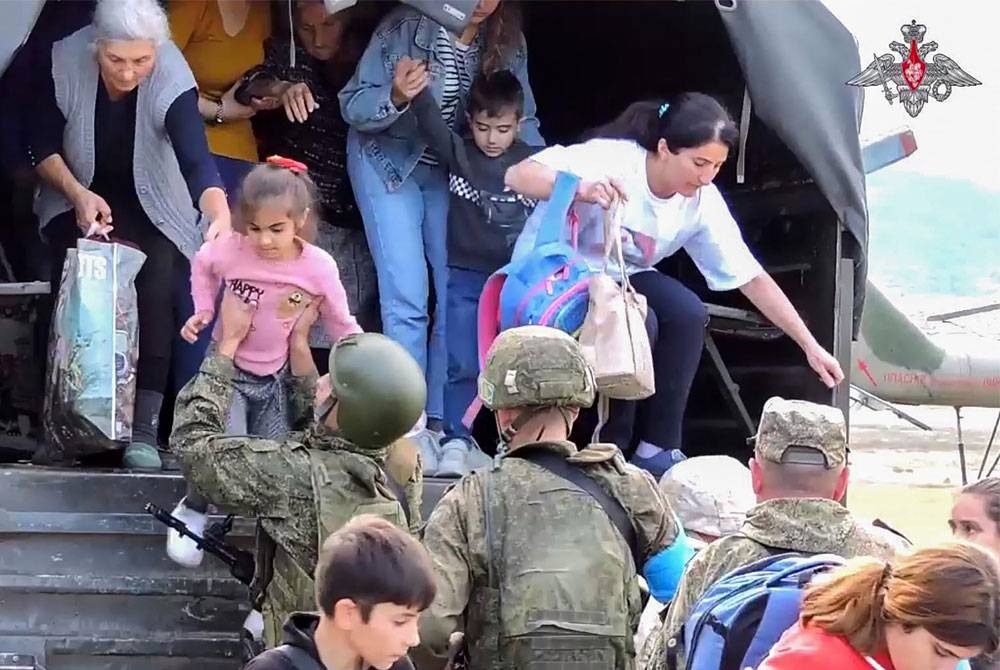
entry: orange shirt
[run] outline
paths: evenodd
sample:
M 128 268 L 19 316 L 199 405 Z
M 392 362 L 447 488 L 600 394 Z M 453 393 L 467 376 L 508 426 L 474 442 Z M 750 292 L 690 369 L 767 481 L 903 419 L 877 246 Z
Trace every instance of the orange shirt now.
M 226 34 L 217 0 L 170 0 L 168 12 L 173 39 L 185 57 L 193 73 L 201 95 L 216 101 L 239 80 L 245 72 L 262 62 L 264 57 L 263 43 L 270 35 L 270 4 L 263 0 L 247 0 L 249 8 L 244 28 L 234 36 Z M 209 123 L 206 127 L 209 148 L 215 154 L 254 162 L 258 160 L 257 147 L 250 120 L 240 120 L 219 124 Z

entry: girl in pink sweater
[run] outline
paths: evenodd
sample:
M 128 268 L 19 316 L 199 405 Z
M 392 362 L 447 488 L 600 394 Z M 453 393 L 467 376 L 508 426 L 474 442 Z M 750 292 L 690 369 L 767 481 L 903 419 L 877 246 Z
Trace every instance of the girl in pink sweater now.
M 236 224 L 238 233 L 204 244 L 192 261 L 192 290 L 195 312 L 181 330 L 182 337 L 194 343 L 199 332 L 212 321 L 220 283 L 256 309 L 251 332 L 236 353 L 235 362 L 239 369 L 257 376 L 270 376 L 281 370 L 287 361 L 289 336 L 293 325 L 312 300 L 323 297 L 319 314 L 333 340 L 362 331 L 348 307 L 347 297 L 335 261 L 327 252 L 308 242 L 315 228 L 312 218 L 315 188 L 302 163 L 272 156 L 266 164 L 257 166 L 243 181 Z M 220 333 L 217 323 L 214 338 Z
M 230 434 L 277 437 L 290 431 L 285 380 L 292 328 L 312 301 L 319 300 L 320 319 L 332 341 L 362 331 L 348 307 L 347 297 L 335 261 L 327 252 L 308 242 L 314 232 L 315 188 L 303 163 L 273 156 L 247 174 L 242 186 L 232 234 L 204 244 L 192 260 L 192 294 L 196 313 L 184 324 L 180 334 L 189 342 L 195 342 L 199 332 L 212 323 L 220 287 L 235 294 L 254 307 L 251 330 L 233 357 L 238 373 L 227 429 Z M 185 497 L 173 512 L 197 533 L 204 529 L 208 502 L 189 486 Z M 193 542 L 172 531 L 168 535 L 167 552 L 176 562 L 192 567 L 199 565 L 203 554 Z M 221 324 L 217 323 L 212 337 L 217 340 L 221 333 Z

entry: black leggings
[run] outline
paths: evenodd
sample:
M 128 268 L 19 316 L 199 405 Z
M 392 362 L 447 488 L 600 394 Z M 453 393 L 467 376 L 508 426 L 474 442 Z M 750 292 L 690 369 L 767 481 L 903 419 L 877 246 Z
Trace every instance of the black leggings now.
M 179 327 L 171 309 L 174 265 L 182 266 L 180 251 L 148 219 L 132 220 L 128 217 L 115 217 L 112 236 L 128 241 L 139 247 L 147 257 L 135 281 L 139 327 L 139 356 L 137 368 L 137 389 L 163 394 L 166 389 L 169 373 L 173 336 Z M 67 249 L 75 247 L 81 232 L 75 222 L 75 213 L 72 210 L 52 220 L 44 231 L 50 246 L 52 263 L 50 277 L 54 297 L 61 282 L 62 271 Z
M 683 420 L 688 398 L 700 360 L 708 316 L 705 306 L 697 295 L 674 278 L 654 270 L 633 275 L 630 280 L 635 289 L 647 299 L 648 309 L 646 327 L 653 350 L 656 394 L 642 401 L 609 401 L 609 418 L 600 435 L 601 441 L 614 443 L 627 454 L 641 440 L 665 449 L 681 448 Z M 580 431 L 592 431 L 596 421 L 596 409 L 587 410 Z M 576 432 L 574 437 L 586 443 L 591 435 Z

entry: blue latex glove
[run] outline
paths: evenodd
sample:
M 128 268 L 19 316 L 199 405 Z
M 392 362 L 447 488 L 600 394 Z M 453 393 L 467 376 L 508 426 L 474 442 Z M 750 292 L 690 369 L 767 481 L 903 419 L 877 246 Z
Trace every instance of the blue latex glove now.
M 643 569 L 643 575 L 648 585 L 650 593 L 656 600 L 662 603 L 670 602 L 673 598 L 687 564 L 696 553 L 681 525 L 677 522 L 678 534 L 672 544 L 649 559 Z

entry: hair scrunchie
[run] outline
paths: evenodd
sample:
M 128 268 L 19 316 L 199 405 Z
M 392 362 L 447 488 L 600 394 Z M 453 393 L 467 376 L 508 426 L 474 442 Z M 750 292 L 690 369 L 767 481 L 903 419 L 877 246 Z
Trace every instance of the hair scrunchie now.
M 308 168 L 304 163 L 288 158 L 276 155 L 272 155 L 266 159 L 266 163 L 280 168 L 286 169 L 298 175 L 308 172 Z

